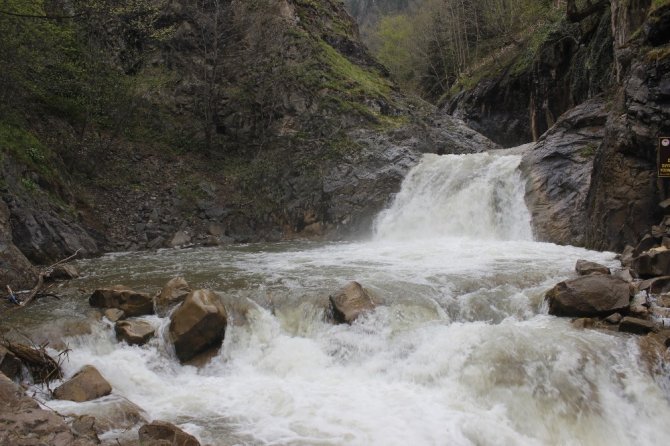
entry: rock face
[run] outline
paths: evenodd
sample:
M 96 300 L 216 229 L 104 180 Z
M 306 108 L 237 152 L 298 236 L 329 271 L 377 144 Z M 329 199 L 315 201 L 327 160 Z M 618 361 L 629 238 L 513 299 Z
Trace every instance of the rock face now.
M 32 288 L 37 282 L 37 273 L 31 263 L 13 243 L 10 222 L 10 213 L 4 201 L 0 198 L 0 283 L 4 285 L 9 285 L 17 290 Z
M 582 275 L 601 274 L 608 275 L 610 274 L 610 269 L 603 265 L 597 263 L 584 260 L 578 260 L 576 263 L 575 269 L 578 274 Z
M 585 245 L 585 230 L 587 210 L 586 206 L 593 168 L 593 160 L 602 141 L 607 115 L 604 99 L 595 99 L 586 102 L 565 113 L 558 121 L 523 157 L 521 167 L 528 179 L 525 196 L 527 205 L 532 217 L 532 224 L 535 237 L 539 240 L 562 244 Z
M 335 322 L 340 323 L 346 323 L 350 324 L 356 320 L 360 315 L 373 310 L 379 305 L 379 302 L 366 290 L 357 282 L 351 282 L 334 294 L 329 297 Z
M 172 315 L 169 329 L 170 337 L 174 345 L 176 355 L 181 362 L 185 362 L 210 349 L 220 347 L 224 337 L 227 324 L 227 315 L 226 310 L 219 298 L 214 292 L 207 290 L 196 290 L 188 295 L 186 299 Z
M 141 444 L 146 446 L 162 444 L 176 446 L 201 446 L 196 438 L 170 423 L 161 421 L 153 421 L 152 423 L 146 424 L 139 429 L 139 440 Z
M 603 275 L 590 275 L 562 282 L 558 284 L 545 295 L 549 305 L 549 314 L 568 317 L 582 317 L 605 316 L 626 309 L 630 302 L 630 292 L 628 283 L 620 279 Z
M 168 313 L 171 308 L 184 300 L 191 291 L 189 285 L 183 277 L 175 277 L 168 282 L 158 294 L 154 297 L 154 303 L 156 314 L 163 317 Z
M 124 341 L 130 345 L 144 345 L 154 336 L 155 330 L 151 324 L 145 321 L 131 320 L 122 320 L 115 323 L 115 330 L 116 336 L 119 341 Z
M 148 294 L 134 291 L 131 289 L 121 285 L 117 285 L 111 288 L 95 290 L 89 299 L 90 306 L 101 308 L 116 308 L 124 311 L 125 315 L 129 317 L 153 314 L 154 310 L 152 297 Z
M 4 375 L 0 373 L 0 419 L 2 423 L 0 430 L 0 445 L 38 445 L 61 446 L 86 446 L 99 444 L 98 441 L 80 437 L 71 430 L 62 417 L 51 411 L 42 409 L 36 401 L 24 395 L 23 390 Z
M 54 398 L 59 399 L 68 400 L 78 402 L 90 401 L 110 394 L 112 390 L 111 386 L 93 366 L 84 366 L 80 371 L 75 374 L 72 378 L 54 390 Z

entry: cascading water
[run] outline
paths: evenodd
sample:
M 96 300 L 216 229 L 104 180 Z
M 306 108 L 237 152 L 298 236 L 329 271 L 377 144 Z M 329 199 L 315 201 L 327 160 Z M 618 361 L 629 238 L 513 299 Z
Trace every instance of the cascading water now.
M 573 328 L 568 320 L 548 316 L 541 310 L 544 291 L 557 282 L 573 275 L 574 262 L 580 257 L 614 266 L 614 254 L 532 242 L 523 196 L 523 183 L 517 170 L 518 156 L 483 154 L 438 157 L 429 154 L 408 176 L 392 206 L 378 217 L 374 241 L 358 243 L 288 243 L 121 254 L 79 262 L 84 276 L 72 285 L 90 289 L 119 282 L 151 292 L 175 275 L 184 275 L 194 288 L 205 287 L 219 291 L 232 317 L 221 353 L 202 369 L 177 364 L 162 336 L 139 348 L 116 343 L 111 328 L 99 323 L 93 334 L 71 339 L 66 373 L 71 374 L 87 363 L 96 366 L 112 384 L 115 395 L 127 398 L 145 409 L 149 418 L 171 421 L 196 435 L 207 445 L 653 445 L 666 443 L 670 433 L 668 397 L 642 365 L 635 337 Z M 355 279 L 383 298 L 386 304 L 351 325 L 332 325 L 324 320 L 328 293 Z M 99 402 L 81 404 L 51 400 L 47 404 L 63 413 L 88 412 Z M 84 313 L 87 304 L 82 297 L 62 303 L 59 313 Z M 158 327 L 165 327 L 168 319 L 145 318 Z M 102 437 L 111 444 L 120 433 L 114 430 Z M 54 308 L 42 308 L 49 318 Z

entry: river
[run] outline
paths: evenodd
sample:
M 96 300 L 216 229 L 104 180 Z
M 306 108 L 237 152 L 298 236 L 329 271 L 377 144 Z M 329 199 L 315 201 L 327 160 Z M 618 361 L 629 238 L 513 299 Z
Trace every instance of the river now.
M 182 274 L 194 288 L 207 287 L 219 292 L 232 316 L 221 353 L 202 369 L 179 365 L 161 335 L 142 348 L 117 343 L 110 326 L 99 322 L 92 335 L 71 338 L 66 376 L 88 363 L 96 366 L 111 383 L 115 393 L 141 406 L 150 418 L 175 422 L 208 445 L 665 445 L 670 437 L 670 406 L 667 394 L 646 371 L 635 336 L 573 328 L 569 320 L 548 316 L 542 295 L 557 282 L 573 276 L 577 259 L 586 259 L 617 267 L 614 254 L 534 242 L 523 197 L 525 184 L 518 170 L 520 155 L 483 153 L 470 155 L 428 155 L 409 173 L 391 206 L 376 219 L 374 236 L 368 241 L 328 243 L 290 242 L 117 254 L 77 262 L 84 276 L 71 283 L 72 288 L 85 290 L 58 304 L 39 302 L 37 310 L 62 315 L 87 312 L 87 297 L 94 288 L 120 283 L 153 293 L 172 277 Z M 325 321 L 328 295 L 353 279 L 384 299 L 385 305 L 351 325 L 333 325 Z M 50 407 L 65 412 L 88 406 L 62 401 L 47 401 Z M 165 334 L 168 319 L 145 317 Z

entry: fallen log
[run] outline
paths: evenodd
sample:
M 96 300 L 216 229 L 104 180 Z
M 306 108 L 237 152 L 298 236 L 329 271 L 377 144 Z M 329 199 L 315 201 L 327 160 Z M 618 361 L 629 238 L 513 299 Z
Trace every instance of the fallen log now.
M 16 344 L 6 340 L 2 344 L 18 358 L 23 362 L 30 371 L 35 383 L 47 383 L 53 380 L 62 378 L 63 374 L 59 362 L 47 354 L 43 346 L 35 347 L 23 344 Z

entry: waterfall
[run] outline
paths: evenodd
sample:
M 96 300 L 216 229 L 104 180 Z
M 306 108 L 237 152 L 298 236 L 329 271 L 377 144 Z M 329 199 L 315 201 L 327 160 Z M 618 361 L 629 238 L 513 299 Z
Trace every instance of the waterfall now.
M 518 168 L 521 159 L 521 155 L 503 155 L 491 153 L 440 156 L 429 154 L 408 174 L 389 209 L 382 212 L 375 221 L 375 237 L 380 240 L 425 239 L 444 237 L 464 237 L 480 239 L 511 240 L 532 240 L 530 217 L 524 201 L 524 183 Z

